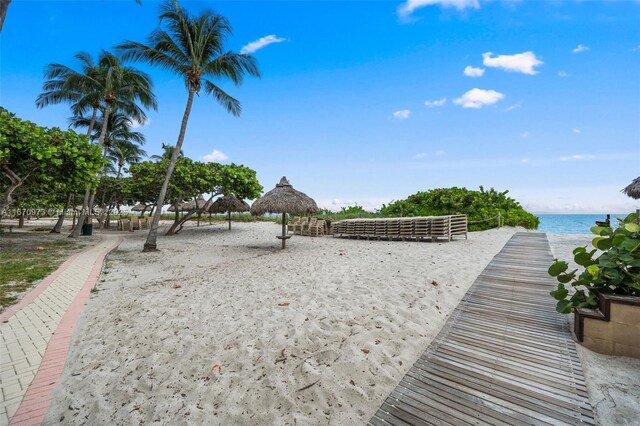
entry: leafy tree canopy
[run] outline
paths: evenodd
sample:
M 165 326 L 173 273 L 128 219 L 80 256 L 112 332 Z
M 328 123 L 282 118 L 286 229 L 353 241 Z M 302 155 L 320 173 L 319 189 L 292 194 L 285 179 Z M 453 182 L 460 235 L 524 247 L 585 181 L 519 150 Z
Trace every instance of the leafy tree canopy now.
M 217 163 L 205 163 L 194 161 L 186 157 L 180 157 L 177 161 L 175 170 L 170 181 L 166 199 L 169 204 L 175 204 L 187 200 L 191 200 L 201 194 L 206 193 L 214 195 L 233 194 L 240 198 L 257 198 L 264 188 L 258 182 L 255 171 L 245 166 L 233 164 L 224 165 Z M 146 161 L 131 165 L 129 169 L 131 180 L 129 187 L 129 193 L 133 200 L 146 204 L 157 202 L 157 197 L 169 160 L 165 159 L 157 162 Z
M 88 142 L 86 136 L 79 135 L 71 130 L 63 131 L 57 128 L 46 128 L 29 121 L 20 119 L 0 106 L 0 169 L 6 178 L 0 184 L 1 195 L 0 206 L 7 206 L 20 197 L 22 205 L 28 198 L 44 197 L 48 194 L 69 192 L 83 187 L 88 182 L 92 182 L 96 173 L 103 163 L 99 147 Z

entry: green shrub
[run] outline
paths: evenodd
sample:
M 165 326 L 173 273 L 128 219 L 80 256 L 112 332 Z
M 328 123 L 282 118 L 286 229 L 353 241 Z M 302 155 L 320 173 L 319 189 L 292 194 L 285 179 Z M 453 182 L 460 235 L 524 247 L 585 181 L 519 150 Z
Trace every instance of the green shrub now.
M 486 230 L 497 226 L 497 214 L 500 210 L 502 221 L 501 225 L 520 226 L 530 229 L 537 229 L 540 221 L 537 217 L 525 211 L 517 201 L 507 196 L 508 191 L 499 192 L 492 188 L 486 192 L 481 185 L 480 190 L 476 191 L 456 187 L 435 189 L 424 192 L 419 192 L 410 196 L 405 200 L 400 200 L 383 206 L 380 212 L 383 217 L 394 217 L 433 216 L 457 214 L 466 214 L 468 218 L 470 231 Z
M 592 233 L 597 235 L 592 242 L 593 249 L 588 251 L 586 247 L 578 247 L 573 250 L 575 263 L 585 268 L 576 278 L 578 269 L 567 273 L 569 263 L 555 259 L 547 272 L 559 281 L 557 289 L 549 293 L 558 301 L 556 309 L 559 313 L 569 314 L 573 308 L 597 308 L 596 292 L 619 295 L 634 296 L 640 296 L 640 227 L 637 214 L 633 213 L 620 222 L 618 228 L 596 226 L 591 228 Z M 572 295 L 564 284 L 569 284 L 576 290 Z M 603 253 L 596 257 L 599 250 Z

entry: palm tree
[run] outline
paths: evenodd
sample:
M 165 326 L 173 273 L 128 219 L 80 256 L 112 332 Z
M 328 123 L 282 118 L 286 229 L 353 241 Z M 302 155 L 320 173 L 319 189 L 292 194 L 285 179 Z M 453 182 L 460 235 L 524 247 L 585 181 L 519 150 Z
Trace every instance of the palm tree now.
M 145 136 L 141 133 L 136 131 L 132 131 L 133 121 L 127 116 L 116 109 L 109 117 L 108 121 L 106 134 L 103 142 L 104 152 L 107 158 L 111 159 L 114 152 L 114 147 L 120 146 L 126 152 L 135 151 L 138 156 L 146 156 L 146 153 L 139 146 L 145 144 Z M 90 125 L 90 120 L 83 117 L 71 117 L 70 122 L 72 127 L 85 127 Z M 93 141 L 99 140 L 99 133 L 95 132 L 90 136 Z M 96 120 L 97 128 L 102 128 L 102 119 Z
M 131 164 L 139 162 L 148 154 L 138 145 L 128 140 L 120 139 L 115 141 L 109 150 L 107 157 L 114 165 L 117 165 L 116 177 L 120 177 L 124 166 L 127 164 Z
M 123 66 L 117 56 L 102 50 L 96 65 L 89 54 L 82 52 L 74 56 L 83 64 L 80 72 L 60 64 L 50 64 L 45 71 L 46 80 L 43 86 L 44 92 L 37 97 L 36 104 L 39 108 L 58 103 L 69 102 L 74 116 L 81 118 L 91 109 L 91 118 L 88 123 L 87 135 L 91 137 L 97 118 L 97 112 L 102 111 L 100 131 L 97 144 L 101 149 L 105 138 L 111 110 L 117 108 L 138 122 L 146 121 L 146 115 L 142 107 L 157 109 L 157 102 L 152 92 L 152 84 L 148 75 L 134 68 Z M 88 186 L 83 203 L 83 211 L 77 225 L 69 236 L 77 237 L 87 213 L 87 207 L 93 205 L 93 196 Z
M 166 23 L 166 31 L 160 28 L 152 32 L 147 39 L 148 44 L 128 41 L 117 47 L 123 54 L 123 58 L 143 61 L 171 71 L 184 79 L 188 95 L 186 106 L 177 142 L 169 163 L 164 181 L 159 194 L 157 206 L 147 239 L 144 245 L 144 251 L 156 250 L 157 235 L 161 211 L 168 185 L 182 146 L 194 96 L 202 91 L 211 96 L 229 112 L 235 116 L 240 115 L 241 107 L 239 101 L 232 97 L 215 84 L 211 79 L 229 79 L 237 86 L 241 84 L 245 74 L 259 77 L 259 72 L 254 57 L 224 50 L 224 43 L 232 33 L 231 25 L 225 17 L 207 10 L 196 17 L 180 7 L 177 0 L 166 0 L 161 7 L 160 23 Z
M 41 108 L 51 105 L 63 103 L 71 103 L 71 109 L 74 116 L 83 117 L 89 109 L 93 112 L 87 123 L 87 136 L 91 135 L 102 100 L 102 70 L 93 60 L 90 54 L 85 52 L 81 52 L 73 56 L 81 62 L 81 71 L 76 71 L 69 67 L 61 64 L 49 64 L 45 70 L 45 82 L 43 86 L 43 92 L 36 98 L 36 107 Z
M 169 160 L 172 158 L 175 147 L 171 145 L 162 143 L 162 147 L 163 153 L 159 155 L 153 155 L 149 158 L 156 161 Z M 179 151 L 178 158 L 182 158 L 185 156 L 184 155 L 183 151 Z

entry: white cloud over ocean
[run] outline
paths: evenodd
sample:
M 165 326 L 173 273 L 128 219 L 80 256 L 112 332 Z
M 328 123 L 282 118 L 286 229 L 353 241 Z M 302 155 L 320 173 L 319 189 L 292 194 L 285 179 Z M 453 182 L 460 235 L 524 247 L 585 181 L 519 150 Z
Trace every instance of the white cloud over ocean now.
M 253 41 L 242 47 L 240 53 L 245 54 L 249 54 L 254 53 L 270 44 L 283 42 L 287 40 L 284 38 L 280 38 L 272 34 L 273 35 L 268 35 L 260 38 L 260 39 Z
M 494 56 L 494 53 L 490 52 L 486 52 L 482 54 L 483 58 L 483 64 L 488 67 L 499 68 L 509 72 L 517 72 L 529 75 L 536 75 L 538 72 L 535 68 L 543 64 L 543 62 L 531 50 L 526 52 L 510 55 L 500 55 Z
M 464 108 L 471 108 L 478 109 L 484 106 L 492 105 L 503 99 L 505 95 L 494 90 L 489 90 L 474 88 L 463 94 L 460 98 L 454 99 L 453 104 L 460 105 Z

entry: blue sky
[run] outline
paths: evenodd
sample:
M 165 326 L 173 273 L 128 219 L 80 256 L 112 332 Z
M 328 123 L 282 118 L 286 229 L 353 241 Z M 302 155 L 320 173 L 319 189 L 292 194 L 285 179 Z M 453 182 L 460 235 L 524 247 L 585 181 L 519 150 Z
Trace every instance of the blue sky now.
M 185 154 L 195 159 L 219 158 L 254 168 L 267 191 L 284 175 L 324 207 L 336 209 L 355 202 L 370 209 L 425 189 L 454 186 L 506 189 L 528 209 L 535 212 L 590 213 L 627 212 L 640 205 L 618 192 L 640 173 L 640 1 L 553 1 L 411 0 L 407 1 L 218 1 L 181 1 L 182 6 L 194 12 L 210 7 L 228 17 L 235 29 L 227 47 L 234 50 L 255 50 L 263 78 L 248 80 L 238 89 L 223 81 L 219 84 L 243 103 L 242 117 L 232 118 L 209 97 L 196 98 L 184 145 Z M 43 68 L 51 62 L 77 67 L 72 55 L 83 50 L 95 55 L 127 39 L 141 41 L 157 26 L 158 1 L 144 0 L 141 6 L 130 0 L 60 1 L 12 1 L 0 38 L 0 104 L 19 116 L 46 126 L 67 127 L 68 107 L 63 105 L 37 110 L 33 102 L 41 90 Z M 175 144 L 186 99 L 183 82 L 169 73 L 139 65 L 153 77 L 160 108 L 140 130 L 146 135 L 148 154 L 158 153 L 162 142 Z

